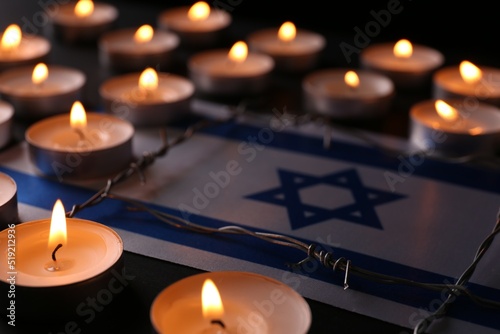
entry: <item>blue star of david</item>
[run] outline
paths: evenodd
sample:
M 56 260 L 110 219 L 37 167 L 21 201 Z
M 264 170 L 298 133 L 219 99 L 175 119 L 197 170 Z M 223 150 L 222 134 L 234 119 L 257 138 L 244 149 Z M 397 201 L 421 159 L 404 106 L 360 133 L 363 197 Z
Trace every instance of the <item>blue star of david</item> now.
M 315 176 L 279 169 L 278 172 L 281 186 L 268 190 L 246 196 L 246 198 L 287 207 L 289 218 L 292 230 L 298 229 L 309 226 L 331 219 L 338 219 L 379 229 L 383 229 L 382 225 L 375 210 L 375 206 L 398 200 L 407 196 L 364 186 L 356 170 L 352 169 L 345 170 L 322 176 Z M 351 192 L 354 199 L 354 203 L 331 209 L 324 208 L 301 202 L 299 190 L 319 184 L 324 184 L 347 189 Z

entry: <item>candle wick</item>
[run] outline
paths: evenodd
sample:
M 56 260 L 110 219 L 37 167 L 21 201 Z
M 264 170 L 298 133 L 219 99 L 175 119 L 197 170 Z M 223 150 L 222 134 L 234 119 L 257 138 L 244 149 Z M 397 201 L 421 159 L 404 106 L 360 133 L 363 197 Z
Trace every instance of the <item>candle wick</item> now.
M 211 324 L 215 324 L 220 326 L 221 328 L 225 329 L 226 327 L 222 320 L 216 319 L 212 320 L 211 319 Z
M 80 138 L 80 140 L 84 141 L 86 139 L 85 134 L 84 134 L 82 129 L 76 128 L 74 128 L 74 130 L 78 135 Z
M 57 250 L 63 246 L 62 244 L 58 244 L 55 248 L 53 252 L 52 253 L 52 260 L 55 262 L 57 262 L 56 256 L 56 252 L 59 251 Z

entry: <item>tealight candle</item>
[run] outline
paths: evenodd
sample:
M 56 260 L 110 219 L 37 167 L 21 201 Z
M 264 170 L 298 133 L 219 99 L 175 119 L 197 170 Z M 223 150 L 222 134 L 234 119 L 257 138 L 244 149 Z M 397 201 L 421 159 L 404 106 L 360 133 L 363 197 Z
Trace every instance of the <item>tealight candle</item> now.
M 64 41 L 69 43 L 82 42 L 95 42 L 105 32 L 111 29 L 118 17 L 118 11 L 116 7 L 106 3 L 94 2 L 91 0 L 78 0 L 78 2 L 72 1 L 62 5 L 58 5 L 57 10 L 53 11 L 51 15 L 51 23 L 48 27 L 52 29 L 51 33 Z
M 11 140 L 12 134 L 12 127 L 14 112 L 13 106 L 9 103 L 4 101 L 0 101 L 0 149 L 4 148 Z
M 374 44 L 365 48 L 360 55 L 360 63 L 362 68 L 377 71 L 393 80 L 396 87 L 404 89 L 413 88 L 421 88 L 431 83 L 432 74 L 444 64 L 444 57 L 442 53 L 432 48 L 423 45 L 413 44 L 404 38 L 395 43 L 388 43 Z
M 441 69 L 434 74 L 433 79 L 433 98 L 440 99 L 455 98 L 478 101 L 500 106 L 500 69 L 489 67 L 479 67 L 469 61 L 465 60 L 458 66 L 451 66 Z
M 169 9 L 162 12 L 158 18 L 158 26 L 163 29 L 171 31 L 175 33 L 180 37 L 182 45 L 193 48 L 199 48 L 217 45 L 221 40 L 232 21 L 230 14 L 223 10 L 215 8 L 211 8 L 205 1 L 198 1 L 190 7 L 185 6 Z
M 484 103 L 478 103 L 468 109 L 460 99 L 434 99 L 417 103 L 410 109 L 410 140 L 411 148 L 415 150 L 424 150 L 428 155 L 461 156 L 476 154 L 493 154 L 500 146 L 500 108 Z
M 3 229 L 7 228 L 9 225 L 18 223 L 19 219 L 18 214 L 17 191 L 17 186 L 15 182 L 9 175 L 0 172 L 0 228 Z
M 30 321 L 53 322 L 57 319 L 69 320 L 75 315 L 75 311 L 90 298 L 101 298 L 102 290 L 111 293 L 110 289 L 122 283 L 118 280 L 122 274 L 123 266 L 123 243 L 119 235 L 109 227 L 97 222 L 75 218 L 66 218 L 63 203 L 58 199 L 54 206 L 51 219 L 44 219 L 24 222 L 0 232 L 1 257 L 0 266 L 0 285 L 3 295 L 7 297 L 11 285 L 15 285 L 15 299 L 4 298 L 8 304 L 14 302 L 16 321 Z M 2 313 L 7 309 L 2 306 Z
M 222 49 L 203 51 L 192 56 L 188 61 L 188 70 L 190 78 L 194 83 L 198 92 L 203 94 L 227 96 L 244 95 L 251 95 L 263 92 L 269 85 L 269 77 L 274 68 L 274 61 L 269 55 L 253 52 L 248 52 L 248 47 L 245 42 L 239 41 L 234 44 L 230 50 Z
M 188 114 L 190 108 L 190 104 L 195 91 L 193 83 L 188 79 L 178 75 L 162 72 L 158 73 L 152 68 L 148 68 L 139 73 L 130 73 L 114 77 L 104 82 L 100 87 L 99 92 L 104 102 L 105 111 L 127 120 L 137 126 L 155 126 L 164 125 Z
M 40 63 L 35 66 L 25 66 L 5 71 L 0 74 L 0 93 L 4 99 L 12 104 L 15 110 L 16 116 L 23 119 L 32 120 L 43 118 L 49 116 L 66 112 L 70 109 L 74 101 L 81 98 L 83 86 L 85 85 L 86 77 L 84 73 L 79 70 L 63 66 L 53 65 L 48 66 L 44 63 Z
M 239 333 L 278 334 L 305 334 L 309 329 L 311 321 L 311 314 L 308 304 L 301 296 L 288 286 L 274 279 L 253 273 L 224 271 L 193 275 L 171 285 L 162 291 L 155 299 L 152 305 L 150 315 L 155 332 L 160 334 L 173 333 Z M 263 306 L 273 304 L 272 314 L 268 313 L 270 309 Z
M 331 118 L 340 119 L 364 119 L 378 117 L 388 112 L 392 103 L 395 93 L 393 81 L 385 76 L 368 70 L 360 70 L 356 71 L 345 69 L 326 69 L 319 70 L 308 75 L 303 79 L 302 86 L 304 97 L 304 103 L 307 110 L 311 112 L 321 114 Z
M 318 64 L 320 55 L 325 46 L 326 42 L 325 38 L 320 34 L 302 29 L 296 29 L 295 25 L 291 22 L 284 22 L 279 29 L 272 28 L 260 30 L 249 35 L 247 39 L 250 50 L 267 54 L 271 56 L 274 60 L 276 65 L 276 69 L 285 72 L 303 72 L 312 69 Z
M 0 72 L 15 67 L 27 65 L 32 65 L 46 60 L 51 49 L 51 45 L 49 41 L 42 37 L 34 35 L 23 35 L 19 25 L 13 24 L 8 26 L 2 36 L 0 44 Z
M 147 67 L 155 67 L 163 69 L 169 68 L 173 61 L 173 56 L 180 43 L 179 37 L 175 34 L 165 31 L 159 30 L 155 31 L 150 25 L 144 25 L 136 29 L 121 29 L 105 33 L 99 40 L 99 51 L 100 61 L 103 65 L 119 71 L 136 71 L 141 70 Z
M 126 121 L 111 115 L 99 113 L 86 113 L 80 101 L 75 101 L 69 114 L 55 115 L 36 122 L 27 129 L 25 136 L 29 149 L 31 159 L 37 168 L 44 174 L 58 177 L 61 181 L 64 177 L 73 178 L 96 178 L 108 176 L 121 170 L 128 166 L 132 160 L 132 140 L 134 132 L 134 126 Z

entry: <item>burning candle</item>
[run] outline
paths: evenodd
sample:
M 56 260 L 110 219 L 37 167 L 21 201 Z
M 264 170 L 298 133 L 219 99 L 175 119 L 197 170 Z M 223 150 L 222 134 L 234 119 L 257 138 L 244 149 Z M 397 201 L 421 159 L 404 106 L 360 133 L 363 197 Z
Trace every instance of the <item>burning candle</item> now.
M 12 134 L 12 125 L 14 113 L 14 107 L 9 103 L 4 101 L 0 101 L 0 149 L 4 148 L 11 140 Z
M 146 68 L 143 72 L 131 73 L 117 76 L 106 81 L 101 85 L 99 91 L 104 103 L 106 112 L 110 113 L 127 120 L 137 126 L 155 126 L 167 124 L 183 116 L 187 115 L 190 109 L 190 103 L 195 91 L 193 83 L 188 79 L 178 75 L 162 72 L 158 73 L 152 68 Z
M 74 101 L 80 99 L 86 80 L 85 74 L 79 70 L 67 67 L 55 65 L 48 66 L 44 63 L 40 63 L 35 66 L 25 66 L 8 70 L 0 74 L 0 93 L 5 100 L 11 103 L 14 107 L 16 115 L 20 118 L 28 120 L 34 120 L 57 114 L 63 113 L 70 109 Z
M 295 25 L 291 22 L 287 21 L 282 24 L 279 29 L 273 28 L 260 30 L 249 35 L 248 39 L 248 43 L 250 50 L 267 54 L 271 56 L 274 60 L 276 65 L 276 69 L 285 72 L 302 72 L 310 70 L 316 66 L 319 61 L 320 55 L 326 44 L 325 38 L 320 34 L 302 29 L 296 29 Z
M 87 113 L 80 101 L 75 101 L 71 109 L 71 113 L 48 117 L 33 124 L 26 131 L 25 138 L 29 146 L 30 158 L 38 169 L 44 174 L 58 177 L 61 180 L 65 178 L 96 178 L 108 176 L 125 168 L 132 160 L 132 139 L 134 132 L 134 128 L 129 122 L 113 116 L 100 113 Z
M 109 4 L 97 2 L 90 0 L 79 0 L 70 2 L 58 6 L 58 10 L 51 12 L 51 25 L 48 26 L 53 30 L 51 32 L 59 38 L 68 43 L 83 42 L 81 43 L 95 42 L 105 32 L 111 29 L 118 17 L 118 10 L 113 6 Z
M 363 70 L 356 71 L 345 69 L 327 69 L 314 72 L 306 76 L 303 80 L 302 85 L 304 96 L 304 103 L 307 110 L 333 118 L 340 119 L 358 119 L 378 117 L 388 112 L 395 94 L 393 81 L 383 75 L 371 71 Z
M 500 144 L 500 108 L 489 104 L 480 103 L 467 107 L 463 100 L 457 99 L 434 99 L 418 103 L 411 108 L 410 113 L 411 124 L 410 133 L 410 141 L 412 149 L 425 151 L 430 155 L 459 156 L 474 154 L 494 154 Z
M 269 55 L 253 52 L 248 52 L 248 46 L 244 41 L 238 41 L 228 50 L 224 49 L 203 51 L 191 57 L 188 61 L 188 69 L 190 78 L 194 83 L 198 92 L 203 94 L 227 96 L 248 95 L 258 94 L 262 92 L 268 87 L 270 74 L 274 68 L 274 61 Z
M 205 1 L 199 1 L 189 7 L 185 6 L 169 9 L 161 13 L 158 18 L 158 26 L 163 29 L 171 31 L 180 37 L 182 45 L 193 48 L 200 48 L 217 45 L 221 40 L 232 21 L 230 14 L 223 10 L 215 8 L 211 8 Z
M 488 103 L 493 105 L 500 106 L 500 70 L 492 67 L 478 67 L 470 61 L 464 60 L 457 66 L 450 66 L 442 69 L 436 72 L 433 77 L 433 97 L 437 99 L 457 98 L 467 100 L 471 103 L 478 101 Z
M 360 63 L 363 68 L 376 71 L 390 78 L 394 83 L 397 88 L 407 89 L 412 88 L 421 88 L 430 82 L 433 73 L 444 64 L 444 57 L 441 52 L 427 46 L 416 44 L 412 44 L 408 39 L 402 39 L 395 43 L 384 43 L 371 45 L 364 49 L 360 56 Z
M 9 175 L 0 172 L 0 228 L 3 229 L 7 228 L 10 225 L 18 223 L 19 219 L 18 214 L 17 191 L 17 186 L 15 182 Z
M 58 199 L 54 205 L 51 218 L 24 222 L 0 232 L 1 257 L 0 266 L 0 288 L 6 295 L 10 285 L 15 284 L 15 298 L 16 320 L 31 321 L 35 319 L 45 322 L 60 318 L 72 317 L 80 304 L 89 298 L 96 298 L 104 290 L 108 291 L 117 281 L 123 267 L 122 259 L 123 243 L 119 235 L 109 227 L 93 221 L 74 218 L 66 218 L 63 203 Z M 7 308 L 2 307 L 2 313 Z
M 303 334 L 307 333 L 310 326 L 311 316 L 309 307 L 306 301 L 291 288 L 276 280 L 257 274 L 233 271 L 235 272 L 221 272 L 205 273 L 191 276 L 175 283 L 163 290 L 154 300 L 150 313 L 153 326 L 156 332 L 160 334 L 171 333 L 216 333 Z M 261 305 L 274 305 L 272 316 L 264 310 Z
M 20 66 L 28 65 L 32 65 L 46 60 L 51 49 L 50 42 L 45 38 L 33 35 L 28 35 L 24 36 L 19 26 L 15 24 L 12 24 L 7 27 L 2 36 L 0 44 L 0 72 L 9 69 Z
M 118 71 L 138 71 L 148 67 L 155 67 L 163 69 L 169 68 L 173 62 L 174 54 L 178 47 L 180 42 L 179 38 L 176 34 L 161 30 L 156 31 L 149 25 L 144 25 L 136 29 L 122 29 L 105 33 L 99 40 L 99 47 L 100 63 Z

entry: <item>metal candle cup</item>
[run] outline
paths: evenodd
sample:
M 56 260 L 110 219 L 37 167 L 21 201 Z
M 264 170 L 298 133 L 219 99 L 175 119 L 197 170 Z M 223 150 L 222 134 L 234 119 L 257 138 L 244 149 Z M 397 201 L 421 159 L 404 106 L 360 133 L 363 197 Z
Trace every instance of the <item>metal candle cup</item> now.
M 167 124 L 188 114 L 190 108 L 191 100 L 195 92 L 195 88 L 192 82 L 186 78 L 173 74 L 160 72 L 158 74 L 158 86 L 154 91 L 148 92 L 141 90 L 138 83 L 141 73 L 133 73 L 117 76 L 107 80 L 101 85 L 99 90 L 101 97 L 104 101 L 105 111 L 127 120 L 137 126 L 157 126 Z
M 165 10 L 158 16 L 158 27 L 162 29 L 170 31 L 178 35 L 181 41 L 181 45 L 184 46 L 197 49 L 217 45 L 223 38 L 225 33 L 232 22 L 232 18 L 229 13 L 221 9 L 211 8 L 210 13 L 206 19 L 193 21 L 188 16 L 188 12 L 191 7 L 185 6 Z
M 22 66 L 33 65 L 47 60 L 51 49 L 51 45 L 49 41 L 43 37 L 32 35 L 23 36 L 19 45 L 15 50 L 5 51 L 0 50 L 0 72 L 10 69 Z
M 66 112 L 70 109 L 73 102 L 80 99 L 82 94 L 82 90 L 86 82 L 86 77 L 84 73 L 79 70 L 67 67 L 55 65 L 48 65 L 48 77 L 43 83 L 37 84 L 33 83 L 32 78 L 33 66 L 22 67 L 9 70 L 0 74 L 0 93 L 6 101 L 10 102 L 14 107 L 16 116 L 23 119 L 30 120 L 36 120 L 50 116 Z
M 359 77 L 359 86 L 355 88 L 347 86 L 344 80 L 347 69 L 327 69 L 323 70 L 319 70 L 308 75 L 303 79 L 302 86 L 303 90 L 305 107 L 308 111 L 326 116 L 333 119 L 368 119 L 382 116 L 388 112 L 392 103 L 395 93 L 393 82 L 388 78 L 380 74 L 365 70 L 356 71 Z
M 70 178 L 89 179 L 107 177 L 122 170 L 128 166 L 132 160 L 132 140 L 134 133 L 134 128 L 129 122 L 113 116 L 99 113 L 87 113 L 87 128 L 81 133 L 74 130 L 70 125 L 70 115 L 59 115 L 48 117 L 33 124 L 27 130 L 25 136 L 29 148 L 30 158 L 39 171 L 46 175 L 58 177 L 59 179 Z
M 19 220 L 18 213 L 17 190 L 17 186 L 15 182 L 9 175 L 0 172 L 0 229 L 4 229 L 13 224 L 17 224 Z
M 204 51 L 194 55 L 188 60 L 188 69 L 190 78 L 194 83 L 198 92 L 203 94 L 219 96 L 236 96 L 253 95 L 261 93 L 269 86 L 269 77 L 274 68 L 274 60 L 268 55 L 252 52 L 248 53 L 247 59 L 240 63 L 232 63 L 228 58 L 228 50 L 223 49 L 219 50 L 214 50 Z
M 394 43 L 382 43 L 369 46 L 362 51 L 360 55 L 360 63 L 362 68 L 376 71 L 390 78 L 394 83 L 397 88 L 408 89 L 421 88 L 431 83 L 432 74 L 444 64 L 444 57 L 441 52 L 429 47 L 423 45 L 413 44 L 413 52 L 409 58 L 394 56 Z
M 79 17 L 75 14 L 75 6 L 77 2 L 72 1 L 66 4 L 58 6 L 58 10 L 53 12 L 50 18 L 50 24 L 48 27 L 51 33 L 63 41 L 71 44 L 80 42 L 85 43 L 91 43 L 96 42 L 101 35 L 112 28 L 119 15 L 117 8 L 107 3 L 94 2 L 94 7 L 92 12 L 89 16 Z
M 123 273 L 123 243 L 119 235 L 109 227 L 92 221 L 67 217 L 67 243 L 57 253 L 57 261 L 61 267 L 58 271 L 48 271 L 46 265 L 52 262 L 51 257 L 53 250 L 48 248 L 48 239 L 51 219 L 45 219 L 19 223 L 13 228 L 8 228 L 0 232 L 1 257 L 0 266 L 0 291 L 5 298 L 2 298 L 2 314 L 9 313 L 9 307 L 14 300 L 16 325 L 36 321 L 43 323 L 55 323 L 72 320 L 78 308 L 82 309 L 88 298 L 101 298 L 103 293 L 110 294 L 113 287 L 119 286 Z M 12 285 L 15 285 L 15 299 L 7 297 Z
M 478 154 L 483 154 L 492 155 L 500 146 L 500 109 L 495 106 L 483 103 L 478 103 L 472 110 L 463 110 L 463 118 L 453 122 L 447 121 L 438 115 L 435 106 L 435 100 L 427 100 L 415 104 L 410 110 L 410 134 L 409 138 L 411 149 L 415 151 L 425 151 L 428 155 L 457 157 Z M 463 105 L 463 100 L 457 99 L 447 99 L 446 101 L 449 105 L 459 108 Z
M 4 147 L 11 141 L 12 133 L 12 125 L 14 113 L 14 107 L 9 103 L 4 101 L 0 101 L 0 150 Z
M 274 279 L 253 273 L 224 271 L 193 275 L 177 282 L 164 289 L 154 300 L 150 312 L 151 321 L 156 333 L 162 334 L 173 333 L 202 333 L 210 328 L 215 323 L 224 325 L 223 333 L 296 334 L 305 334 L 309 329 L 311 321 L 311 314 L 307 302 L 294 290 L 281 282 Z M 221 319 L 205 319 L 202 314 L 202 301 L 200 297 L 203 284 L 207 279 L 211 279 L 219 291 L 224 310 Z M 261 305 L 273 305 L 272 316 Z
M 277 70 L 285 72 L 304 72 L 313 68 L 318 64 L 321 53 L 325 47 L 326 41 L 322 35 L 314 32 L 302 29 L 297 30 L 295 38 L 289 41 L 283 41 L 278 38 L 278 33 L 279 29 L 273 28 L 268 28 L 253 33 L 248 36 L 248 44 L 251 51 L 267 54 L 274 59 Z
M 135 29 L 122 29 L 105 33 L 99 40 L 99 55 L 101 64 L 114 70 L 126 72 L 129 71 L 138 71 L 148 67 L 158 67 L 164 69 L 169 68 L 173 61 L 174 53 L 178 47 L 180 42 L 179 37 L 172 33 L 160 30 L 155 31 L 151 40 L 143 43 L 137 43 L 134 39 Z
M 500 69 L 489 67 L 481 67 L 482 75 L 482 79 L 476 83 L 468 83 L 463 80 L 458 66 L 449 66 L 437 71 L 433 76 L 433 98 L 438 99 L 461 99 L 469 103 L 482 102 L 498 106 L 500 106 Z

